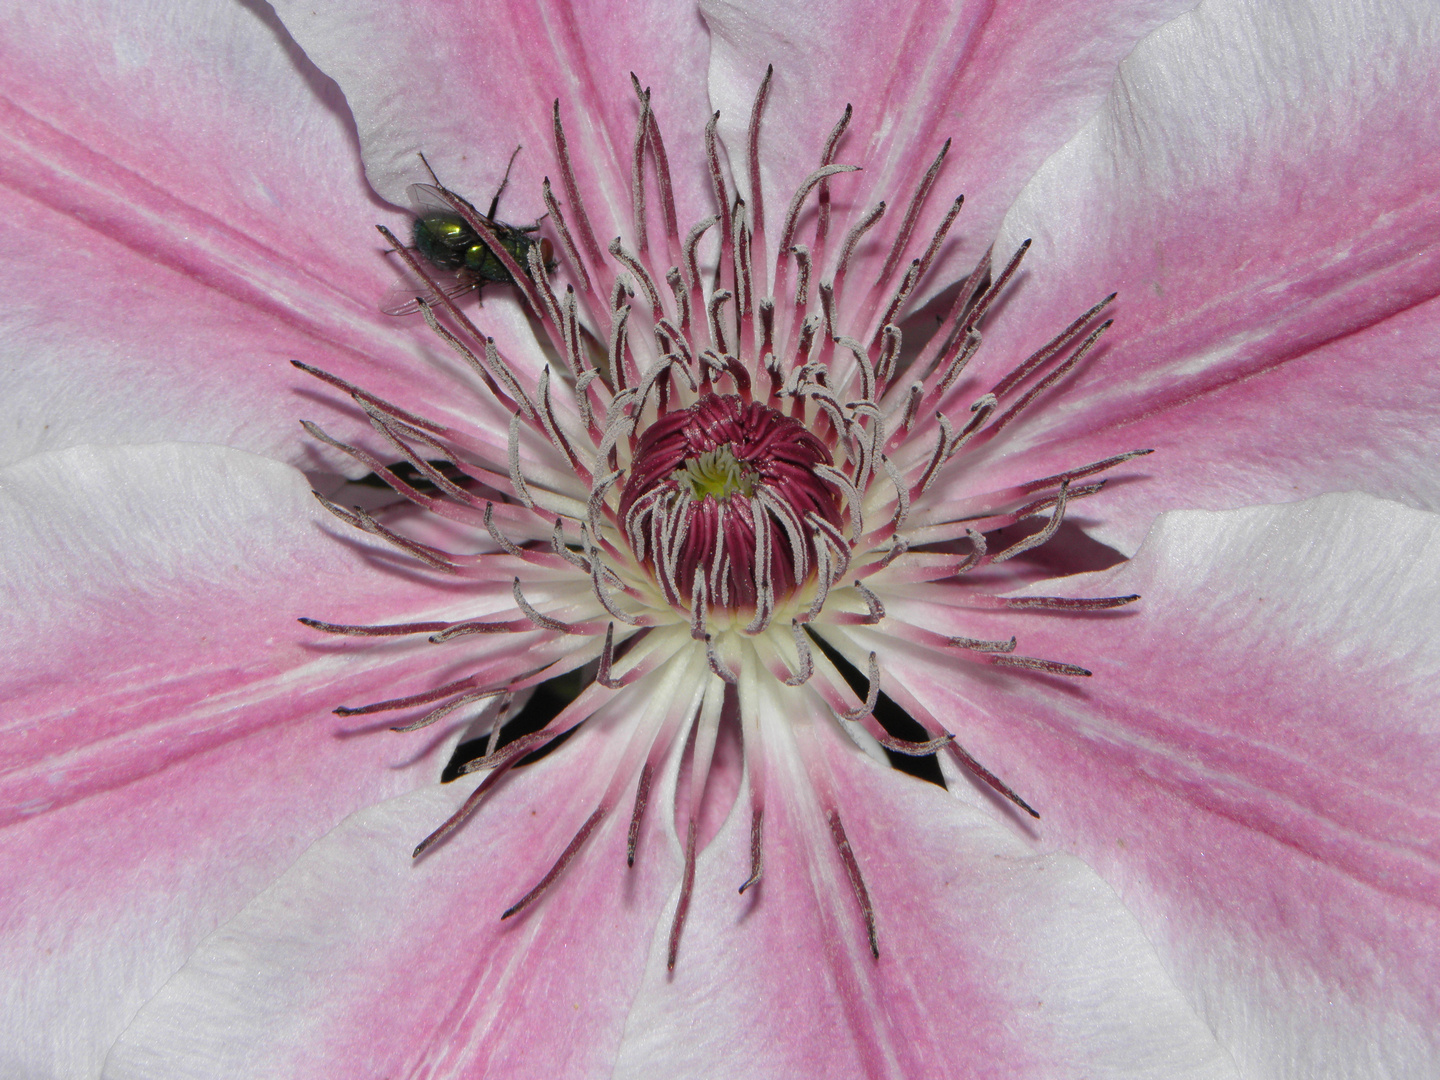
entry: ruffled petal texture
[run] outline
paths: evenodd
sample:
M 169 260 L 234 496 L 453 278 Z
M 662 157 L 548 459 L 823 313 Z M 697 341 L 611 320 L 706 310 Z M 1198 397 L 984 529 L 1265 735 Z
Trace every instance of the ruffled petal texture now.
M 912 230 L 922 249 L 957 195 L 965 194 L 965 206 L 928 280 L 941 285 L 966 276 L 990 243 L 1007 208 L 1040 163 L 1076 133 L 1104 99 L 1119 62 L 1144 35 L 1193 4 L 1188 0 L 1077 0 L 996 4 L 986 0 L 758 5 L 707 0 L 701 7 L 714 38 L 709 87 L 739 189 L 753 207 L 747 137 L 753 101 L 768 64 L 774 66 L 774 80 L 761 130 L 760 173 L 765 232 L 774 244 L 787 204 L 803 180 L 820 165 L 819 152 L 848 104 L 856 110 L 832 160 L 862 166 L 864 173 L 830 182 L 835 214 L 830 251 L 833 257 L 848 229 L 879 200 L 889 200 L 885 217 L 857 251 L 855 277 L 867 289 L 887 257 L 906 217 L 907 202 L 948 139 L 951 152 Z M 813 207 L 801 236 L 811 244 Z M 855 307 L 864 289 L 850 289 Z
M 381 254 L 384 243 L 370 226 L 380 220 L 403 232 L 409 219 L 377 200 L 359 170 L 353 124 L 338 89 L 306 59 L 267 9 L 237 4 L 77 4 L 47 0 L 18 9 L 0 46 L 0 283 L 8 300 L 0 317 L 6 405 L 15 419 L 0 434 L 0 461 L 83 443 L 138 443 L 172 439 L 233 445 L 309 468 L 332 467 L 344 459 L 297 438 L 295 419 L 318 384 L 289 365 L 297 359 L 365 384 L 373 393 L 430 401 L 433 415 L 446 416 L 455 398 L 453 377 L 436 371 L 416 342 L 379 308 L 398 278 Z M 334 429 L 344 437 L 366 426 L 359 415 L 336 418 Z
M 1041 476 L 1075 460 L 1146 446 L 1158 451 L 1107 499 L 1098 535 L 1133 551 L 1157 509 L 1180 506 L 1220 508 L 1357 488 L 1426 508 L 1438 506 L 1440 366 L 1440 17 L 1432 3 L 1208 0 L 1148 38 L 1123 65 L 1107 105 L 1083 133 L 1045 164 L 1012 209 L 996 247 L 1002 257 L 1027 236 L 1036 238 L 1024 280 L 978 355 L 977 393 L 1104 291 L 1118 290 L 1114 327 L 1097 354 L 1011 434 L 994 468 Z
M 672 0 L 649 0 L 636 4 L 533 4 L 361 3 L 338 8 L 280 2 L 276 9 L 309 57 L 340 85 L 358 126 L 367 177 L 384 198 L 406 205 L 409 184 L 430 181 L 416 153 L 423 153 L 442 183 L 486 211 L 511 166 L 496 219 L 523 228 L 545 217 L 544 180 L 549 180 L 562 215 L 582 252 L 602 251 L 617 237 L 631 252 L 669 251 L 667 266 L 679 260 L 679 238 L 696 220 L 714 211 L 710 182 L 699 148 L 710 113 L 704 84 L 709 37 L 693 5 Z M 486 288 L 479 321 L 511 367 L 532 386 L 547 362 L 521 301 L 511 287 Z M 672 165 L 666 179 L 675 218 L 669 218 L 656 169 L 644 169 L 646 231 L 633 227 L 635 135 L 643 111 L 631 76 L 646 90 Z M 491 409 L 420 387 L 377 388 L 366 381 L 366 388 L 419 413 L 504 432 L 509 416 Z M 556 149 L 555 110 L 564 126 L 570 168 L 591 232 L 586 234 Z M 466 383 L 471 373 L 451 366 L 453 376 Z
M 414 840 L 455 806 L 455 789 L 423 791 L 359 813 L 308 851 L 280 881 L 208 940 L 130 1027 L 106 1063 L 105 1078 L 331 1077 L 337 1070 L 356 1076 L 513 1077 L 869 1076 L 1235 1077 L 1229 1059 L 1159 966 L 1153 950 L 1109 888 L 1072 856 L 1034 854 L 1001 826 L 932 787 L 890 774 L 829 739 L 837 793 L 852 812 L 851 835 L 881 914 L 882 958 L 872 958 L 829 833 L 794 757 L 774 760 L 766 878 L 755 892 L 735 895 L 750 846 L 744 797 L 703 858 L 677 971 L 666 973 L 668 918 L 674 903 L 676 834 L 649 820 L 634 869 L 626 870 L 623 814 L 602 825 L 553 891 L 532 910 L 504 924 L 496 917 L 573 835 L 615 761 L 618 732 L 586 729 L 560 752 L 510 778 L 445 849 L 412 865 L 407 854 Z M 654 797 L 668 806 L 673 769 Z M 783 729 L 794 714 L 772 714 L 765 723 Z
M 543 215 L 542 178 L 549 177 L 560 199 L 565 197 L 554 154 L 552 103 L 557 102 L 571 141 L 572 160 L 601 244 L 623 231 L 630 243 L 631 163 L 639 108 L 629 75 L 653 90 L 652 105 L 667 136 L 695 143 L 709 117 L 703 74 L 709 59 L 709 37 L 694 5 L 674 0 L 653 0 L 620 6 L 600 3 L 507 4 L 492 0 L 463 7 L 429 0 L 399 8 L 385 3 L 360 3 L 333 10 L 282 1 L 276 9 L 309 57 L 339 83 L 357 120 L 368 177 L 382 195 L 403 205 L 406 185 L 420 179 L 415 153 L 422 150 L 445 182 L 484 208 L 519 145 L 499 217 L 524 225 Z M 673 177 L 680 220 L 690 222 L 709 213 L 709 183 L 698 160 L 687 153 Z
M 1421 1076 L 1440 1055 L 1440 517 L 1435 416 L 1440 406 L 1440 16 L 1419 0 L 1203 0 L 981 4 L 748 11 L 718 3 L 349 6 L 90 5 L 44 0 L 21 11 L 0 49 L 0 275 L 8 424 L 0 467 L 0 670 L 10 702 L 0 728 L 0 1074 L 95 1077 L 863 1075 L 1125 1077 Z M 681 261 L 635 127 L 652 106 L 667 139 L 680 235 L 715 208 L 699 133 L 720 110 L 719 165 L 755 206 L 745 123 L 768 63 L 776 69 L 761 135 L 761 255 L 847 101 L 857 109 L 833 159 L 865 166 L 820 188 L 838 214 L 817 263 L 817 285 L 833 272 L 842 236 L 879 197 L 892 201 L 839 293 L 840 332 L 876 332 L 884 296 L 961 189 L 970 206 L 929 269 L 938 285 L 966 274 L 992 238 L 1037 240 L 1027 268 L 982 324 L 987 343 L 956 387 L 932 372 L 935 487 L 918 482 L 912 550 L 898 542 L 849 601 L 816 602 L 810 627 L 899 705 L 948 730 L 1044 815 L 1036 824 L 951 769 L 949 793 L 887 772 L 841 738 L 830 660 L 809 647 L 802 624 L 711 649 L 703 610 L 611 651 L 596 499 L 632 462 L 601 481 L 556 432 L 626 433 L 622 417 L 549 410 L 552 365 L 513 287 L 486 288 L 476 359 L 379 310 L 394 279 L 369 223 L 409 224 L 397 210 L 424 150 L 444 183 L 485 207 L 519 144 L 499 219 L 538 222 L 545 176 L 573 224 L 584 192 L 593 267 L 613 236 L 662 270 Z M 1039 616 L 978 591 L 1031 579 L 1013 563 L 925 581 L 973 522 L 1058 483 L 1067 469 L 1137 447 L 1157 449 L 1076 516 L 1133 560 L 1031 592 L 1144 599 L 1113 612 Z M 431 782 L 481 700 L 595 660 L 594 713 L 557 753 L 502 774 L 474 819 L 421 859 L 410 852 L 465 796 Z M 341 459 L 294 427 L 313 407 L 338 439 L 405 455 L 443 491 L 433 452 L 476 482 L 446 518 L 406 508 L 387 516 L 462 554 L 424 567 L 333 525 L 292 466 L 334 472 Z M 1001 432 L 987 430 L 947 474 L 949 420 L 1111 287 L 1117 324 L 1086 362 Z M 677 968 L 665 970 L 682 862 L 687 746 L 712 739 L 726 726 Z M 619 256 L 582 302 L 597 356 L 639 270 Z M 625 867 L 626 813 L 641 757 L 659 778 L 634 869 Z M 422 736 L 390 735 L 392 697 L 423 708 L 454 692 L 457 712 Z M 512 920 L 499 917 L 578 836 L 589 843 L 551 891 Z M 875 958 L 835 831 L 841 813 L 879 925 Z M 292 359 L 365 387 L 336 411 Z M 1011 636 L 1073 678 L 998 667 Z M 947 136 L 955 139 L 923 211 L 904 208 Z M 735 894 L 749 861 L 763 804 L 766 872 L 758 888 Z M 1379 491 L 1239 510 L 1157 511 L 1292 500 L 1347 486 Z M 668 674 L 615 688 L 650 649 Z M 564 177 L 550 107 L 558 101 L 575 177 Z M 425 624 L 395 637 L 343 633 L 375 622 Z M 777 318 L 782 368 L 791 362 L 789 303 Z M 911 501 L 893 467 L 897 532 Z M 386 470 L 363 449 L 343 468 Z M 649 233 L 630 226 L 643 187 Z M 736 310 L 753 298 L 735 271 Z
M 547 861 L 557 858 L 603 791 L 623 740 L 615 731 L 586 729 L 559 752 L 509 775 L 472 822 L 438 850 L 412 863 L 413 845 L 456 807 L 463 787 L 431 788 L 360 812 L 311 849 L 284 877 L 202 945 L 187 965 L 146 1008 L 109 1057 L 105 1079 L 246 1077 L 303 1080 L 335 1077 L 607 1077 L 660 908 L 675 879 L 674 843 L 650 816 L 633 870 L 625 864 L 627 814 L 612 816 L 592 834 L 589 847 L 540 905 L 504 923 L 499 915 L 523 893 Z
M 668 979 L 660 940 L 630 1019 L 615 1076 L 638 1080 L 654 1076 L 900 1077 L 1236 1077 L 1229 1058 L 1159 966 L 1153 949 L 1111 890 L 1077 859 L 1067 855 L 1038 855 L 981 811 L 959 805 L 940 789 L 891 772 L 827 732 L 822 738 L 851 843 L 876 910 L 880 956 L 871 957 L 857 904 L 821 808 L 810 794 L 800 760 L 777 753 L 768 770 L 766 877 L 754 892 L 736 897 L 749 856 L 749 814 L 734 813 L 702 861 L 680 966 Z M 775 728 L 795 723 L 794 711 L 765 717 Z
M 1074 619 L 962 610 L 942 588 L 886 594 L 891 616 L 945 634 L 992 637 L 1015 632 L 1023 652 L 1083 664 L 1095 674 L 1082 682 L 1016 673 L 957 677 L 952 661 L 922 650 L 892 651 L 887 692 L 913 697 L 954 727 L 967 748 L 1041 810 L 1040 842 L 1076 853 L 1111 882 L 1159 949 L 1164 963 L 1249 1076 L 1422 1076 L 1437 1061 L 1440 1024 L 1440 805 L 1433 780 L 1440 763 L 1440 518 L 1362 495 L 1333 495 L 1293 505 L 1162 515 L 1134 560 L 1112 570 L 1031 589 L 1080 596 L 1142 594 L 1139 604 L 1109 617 Z M 857 655 L 879 635 L 855 633 Z
M 415 645 L 368 651 L 305 645 L 299 614 L 360 618 L 376 603 L 395 613 L 423 615 L 455 605 L 445 593 L 366 563 L 367 546 L 339 542 L 300 476 L 288 467 L 238 451 L 196 446 L 163 445 L 116 449 L 77 448 L 31 458 L 0 471 L 5 627 L 0 662 L 7 702 L 0 736 L 0 967 L 4 974 L 0 1070 L 6 1076 L 94 1076 L 107 1045 L 201 939 L 263 888 L 316 838 L 353 810 L 433 779 L 449 731 L 423 742 L 372 730 L 376 725 L 329 714 L 334 705 L 372 700 L 418 674 L 431 678 L 437 660 Z

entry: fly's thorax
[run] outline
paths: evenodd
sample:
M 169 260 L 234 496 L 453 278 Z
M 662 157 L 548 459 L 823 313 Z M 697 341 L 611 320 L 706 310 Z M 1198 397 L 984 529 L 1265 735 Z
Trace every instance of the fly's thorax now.
M 470 251 L 480 239 L 459 216 L 433 214 L 415 218 L 412 230 L 412 238 L 415 249 L 435 268 L 446 271 L 457 271 L 467 266 Z

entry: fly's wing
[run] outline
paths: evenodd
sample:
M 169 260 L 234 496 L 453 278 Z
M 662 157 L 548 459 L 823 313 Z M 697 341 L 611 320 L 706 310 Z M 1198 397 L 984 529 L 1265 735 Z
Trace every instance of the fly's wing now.
M 427 271 L 437 284 L 439 295 L 424 281 L 416 277 L 400 258 L 392 258 L 391 263 L 399 272 L 401 280 L 388 290 L 381 303 L 382 313 L 395 316 L 404 316 L 418 313 L 421 299 L 433 305 L 439 305 L 440 296 L 456 298 L 476 289 L 476 283 L 468 273 L 440 271 L 427 266 Z M 409 249 L 417 260 L 423 261 L 423 257 L 413 249 Z
M 440 214 L 455 217 L 457 213 L 451 200 L 457 201 L 479 216 L 478 212 L 469 201 L 448 189 L 429 184 L 411 184 L 407 190 L 413 213 L 418 217 Z

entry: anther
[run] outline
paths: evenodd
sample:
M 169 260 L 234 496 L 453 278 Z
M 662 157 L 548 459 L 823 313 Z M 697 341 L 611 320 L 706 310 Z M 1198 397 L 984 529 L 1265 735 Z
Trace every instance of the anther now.
M 501 916 L 502 921 L 513 917 L 541 897 L 548 888 L 558 879 L 593 832 L 609 808 L 601 804 L 589 817 L 564 850 L 553 866 L 537 884 L 519 900 L 509 907 Z
M 868 942 L 873 956 L 878 961 L 879 953 L 874 911 L 858 864 L 843 826 L 838 808 L 827 811 L 827 820 L 833 840 L 846 872 L 866 926 Z

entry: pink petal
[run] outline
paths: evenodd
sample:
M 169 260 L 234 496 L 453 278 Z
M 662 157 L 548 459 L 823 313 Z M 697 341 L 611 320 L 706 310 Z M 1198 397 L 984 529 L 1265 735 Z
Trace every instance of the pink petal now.
M 495 917 L 564 845 L 603 789 L 617 748 L 613 733 L 583 731 L 561 751 L 512 779 L 441 852 L 410 865 L 409 846 L 455 806 L 454 789 L 421 792 L 360 813 L 312 848 L 279 882 L 206 942 L 128 1030 L 107 1063 L 110 1077 L 409 1075 L 424 1065 L 445 1075 L 565 1076 L 854 1075 L 1093 1075 L 1232 1076 L 1221 1052 L 1158 967 L 1150 947 L 1111 892 L 1072 857 L 1030 855 L 1023 844 L 932 788 L 880 772 L 844 750 L 835 755 L 841 796 L 855 809 L 851 831 L 885 915 L 882 960 L 871 960 L 823 829 L 789 782 L 776 785 L 767 878 L 744 900 L 733 889 L 748 863 L 748 813 L 734 813 L 707 854 L 674 980 L 664 974 L 665 934 L 654 930 L 674 878 L 674 834 L 647 828 L 635 870 L 623 867 L 624 815 L 610 818 L 556 888 L 528 916 L 502 924 Z M 662 806 L 673 798 L 668 782 L 655 793 Z
M 1440 391 L 1435 342 L 1440 269 L 1440 31 L 1430 4 L 1269 3 L 1213 0 L 1155 33 L 1122 65 L 1121 79 L 1100 117 L 1040 171 L 1007 219 L 998 250 L 1034 236 L 1029 275 L 989 334 L 976 393 L 1103 293 L 1118 289 L 1114 327 L 1099 358 L 1055 391 L 1005 449 L 1030 448 L 1001 469 L 1045 476 L 1057 466 L 1134 448 L 1158 448 L 1137 472 L 1156 479 L 1120 486 L 1109 499 L 1102 533 L 1132 550 L 1156 509 L 1177 506 L 1215 507 L 1291 499 L 1355 486 L 1427 508 L 1440 504 L 1434 464 Z
M 1159 966 L 1147 941 L 1109 888 L 1073 856 L 1030 854 L 1025 843 L 934 787 L 879 767 L 832 734 L 826 739 L 847 833 L 876 909 L 880 956 L 872 958 L 854 898 L 820 808 L 784 762 L 772 762 L 766 804 L 765 878 L 755 891 L 739 898 L 734 890 L 749 866 L 749 813 L 734 813 L 703 859 L 680 960 L 671 980 L 658 949 L 628 1023 L 616 1077 L 778 1076 L 797 1077 L 1234 1076 L 1225 1055 Z
M 674 883 L 675 851 L 650 813 L 634 869 L 625 864 L 628 811 L 605 819 L 562 879 L 533 909 L 502 923 L 499 916 L 564 848 L 603 791 L 623 740 L 585 728 L 555 754 L 506 778 L 467 826 L 427 857 L 411 863 L 412 846 L 459 805 L 462 785 L 428 789 L 360 812 L 313 847 L 284 877 L 202 945 L 187 965 L 143 1011 L 109 1057 L 107 1077 L 323 1077 L 414 1076 L 607 1077 L 664 898 Z M 655 786 L 660 806 L 671 797 L 673 780 Z
M 373 605 L 403 617 L 454 606 L 449 596 L 368 564 L 353 544 L 337 542 L 301 477 L 287 467 L 237 451 L 198 446 L 164 445 L 123 449 L 78 448 L 25 460 L 0 472 L 5 627 L 0 665 L 8 703 L 0 733 L 0 927 L 0 966 L 8 982 L 0 1038 L 11 1075 L 94 1075 L 107 1045 L 201 939 L 283 870 L 309 843 L 354 809 L 414 786 L 433 773 L 453 733 L 408 740 L 329 713 L 335 705 L 382 699 L 418 670 L 429 676 L 437 656 L 416 645 L 361 653 L 326 641 L 294 621 L 302 613 L 357 621 Z
M 1333 495 L 1294 505 L 1164 515 L 1130 564 L 1064 582 L 1066 595 L 1143 594 L 1139 604 L 1113 616 L 1069 619 L 1015 612 L 991 615 L 887 598 L 891 614 L 943 632 L 990 638 L 1016 632 L 1023 653 L 1083 664 L 1095 674 L 1082 682 L 1015 673 L 957 678 L 952 663 L 892 657 L 889 674 L 953 727 L 970 751 L 1039 809 L 1041 842 L 1079 854 L 1112 883 L 1160 950 L 1162 960 L 1245 1070 L 1258 1075 L 1421 1075 L 1440 1055 L 1440 910 L 1440 804 L 1434 779 L 1440 766 L 1439 518 L 1363 495 Z
M 621 232 L 630 243 L 630 162 L 639 108 L 629 73 L 653 90 L 652 104 L 668 147 L 683 146 L 686 153 L 672 155 L 681 228 L 713 211 L 702 160 L 694 152 L 709 116 L 704 80 L 709 40 L 693 7 L 657 0 L 625 4 L 552 2 L 518 5 L 491 1 L 462 7 L 429 0 L 400 6 L 380 2 L 339 8 L 282 2 L 276 8 L 308 55 L 341 85 L 357 120 L 368 178 L 383 196 L 403 204 L 405 186 L 418 180 L 415 153 L 423 150 L 443 180 L 485 209 L 517 144 L 521 146 L 499 214 L 506 221 L 525 224 L 545 214 L 540 181 L 548 175 L 561 202 L 565 199 L 554 151 L 552 104 L 557 98 L 586 202 L 602 245 Z
M 1104 4 L 1086 0 L 1005 4 L 927 0 L 921 3 L 828 3 L 824 6 L 708 3 L 701 5 L 714 38 L 709 87 L 738 184 L 751 206 L 746 135 L 753 101 L 768 64 L 776 70 L 761 135 L 762 190 L 767 234 L 775 243 L 787 204 L 802 180 L 818 167 L 820 151 L 848 103 L 856 110 L 835 161 L 864 166 L 862 176 L 837 178 L 830 185 L 840 218 L 832 227 L 832 250 L 837 250 L 852 219 L 882 199 L 889 201 L 885 217 L 861 252 L 871 257 L 865 273 L 873 277 L 887 256 L 912 193 L 947 138 L 954 143 L 916 231 L 919 255 L 955 196 L 964 192 L 966 204 L 930 280 L 942 285 L 967 275 L 990 242 L 1006 209 L 1041 162 L 1076 132 L 1100 104 L 1115 75 L 1116 65 L 1143 35 L 1191 5 L 1184 0 L 1130 0 Z
M 288 363 L 296 358 L 362 381 L 375 393 L 454 403 L 454 382 L 413 361 L 413 339 L 377 308 L 397 277 L 382 258 L 376 220 L 404 229 L 407 219 L 376 202 L 356 164 L 354 135 L 339 93 L 256 8 L 195 3 L 137 8 L 42 0 L 24 7 L 8 27 L 0 73 L 0 125 L 7 147 L 0 166 L 0 284 L 7 299 L 0 324 L 5 343 L 7 408 L 17 419 L 0 438 L 0 461 L 81 443 L 145 442 L 168 439 L 233 444 L 313 468 L 319 460 L 294 423 L 319 386 Z M 333 425 L 343 435 L 366 426 L 348 418 Z

